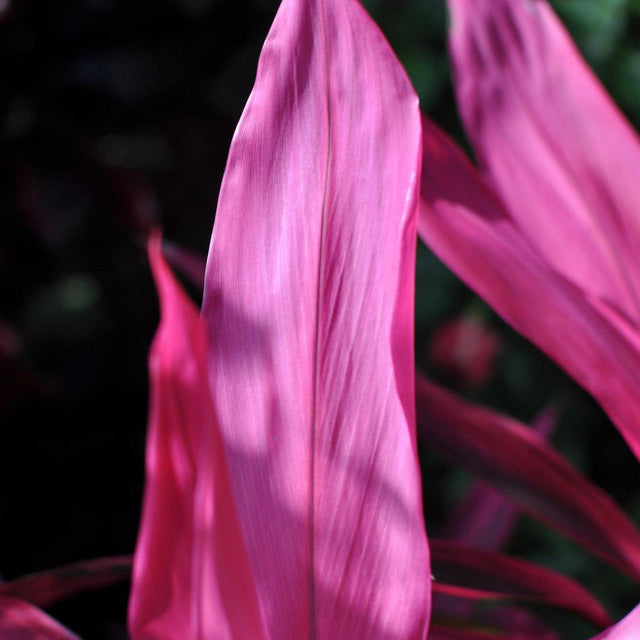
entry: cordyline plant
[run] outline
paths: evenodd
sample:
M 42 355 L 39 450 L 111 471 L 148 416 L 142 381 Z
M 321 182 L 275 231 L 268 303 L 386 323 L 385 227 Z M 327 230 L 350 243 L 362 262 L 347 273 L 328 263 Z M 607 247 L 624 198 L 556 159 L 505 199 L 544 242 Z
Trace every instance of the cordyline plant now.
M 543 0 L 452 0 L 451 46 L 461 113 L 483 169 L 481 177 L 454 144 L 419 112 L 416 94 L 386 41 L 356 0 L 284 0 L 262 50 L 254 87 L 234 137 L 221 190 L 206 271 L 202 312 L 189 300 L 166 264 L 158 232 L 149 241 L 149 255 L 161 302 L 161 323 L 150 353 L 152 391 L 147 450 L 147 480 L 141 529 L 135 556 L 129 619 L 132 640 L 317 640 L 350 639 L 411 640 L 553 639 L 558 636 L 521 605 L 528 602 L 565 608 L 602 629 L 612 624 L 605 610 L 582 586 L 555 572 L 500 553 L 519 507 L 557 528 L 612 565 L 640 581 L 640 533 L 610 497 L 581 476 L 544 441 L 556 418 L 547 411 L 532 428 L 462 401 L 413 372 L 413 286 L 416 233 L 505 319 L 554 359 L 599 400 L 636 454 L 640 455 L 640 143 L 583 62 L 557 19 Z M 115 580 L 128 570 L 128 559 L 116 558 L 25 578 L 0 586 L 0 638 L 75 638 L 38 609 L 73 591 Z M 494 486 L 475 487 L 448 523 L 448 540 L 426 540 L 416 444 L 416 406 L 418 431 L 426 445 L 440 450 Z M 640 607 L 596 638 L 631 640 L 640 638 Z M 493 609 L 475 607 L 477 601 L 503 602 Z

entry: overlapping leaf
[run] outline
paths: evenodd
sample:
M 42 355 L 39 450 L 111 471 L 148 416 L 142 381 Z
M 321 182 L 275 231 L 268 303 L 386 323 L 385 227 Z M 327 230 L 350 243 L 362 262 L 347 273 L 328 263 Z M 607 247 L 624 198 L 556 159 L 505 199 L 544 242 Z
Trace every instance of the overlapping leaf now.
M 504 319 L 556 361 L 599 401 L 639 458 L 640 454 L 640 295 L 640 142 L 580 57 L 563 28 L 544 0 L 449 0 L 452 11 L 451 47 L 459 102 L 464 121 L 481 162 L 507 209 L 493 196 L 457 150 L 429 123 L 425 123 L 425 153 L 420 230 L 424 240 L 452 270 L 483 297 Z
M 504 497 L 501 493 L 481 480 L 477 480 L 469 489 L 447 519 L 439 534 L 442 538 L 486 551 L 500 551 L 509 539 L 516 525 L 519 509 L 517 505 Z M 543 440 L 547 438 L 557 419 L 557 408 L 550 404 L 532 424 L 533 433 Z
M 432 569 L 435 579 L 434 590 L 439 593 L 473 599 L 502 599 L 533 602 L 563 608 L 574 612 L 599 627 L 606 627 L 611 621 L 603 607 L 586 589 L 568 577 L 543 567 L 499 553 L 481 551 L 445 541 L 431 539 Z
M 530 429 L 505 416 L 465 402 L 443 389 L 419 376 L 416 383 L 419 433 L 429 444 L 459 464 L 482 476 L 529 512 L 564 532 L 608 562 L 638 579 L 640 575 L 640 533 L 610 497 L 583 477 L 554 450 L 532 433 Z
M 4 640 L 80 640 L 77 636 L 40 610 L 28 603 L 11 597 L 0 596 L 0 637 Z
M 130 556 L 122 556 L 83 561 L 28 575 L 0 584 L 0 596 L 8 596 L 23 600 L 39 607 L 46 607 L 60 600 L 77 593 L 112 585 L 130 577 L 132 560 Z
M 453 14 L 450 41 L 460 113 L 481 165 L 526 237 L 553 267 L 592 297 L 605 300 L 639 325 L 640 317 L 640 140 L 585 63 L 546 0 L 448 0 Z
M 211 638 L 223 640 L 260 639 L 263 635 L 253 579 L 248 563 L 227 471 L 223 444 L 219 432 L 207 382 L 206 339 L 198 311 L 174 279 L 162 257 L 160 237 L 153 236 L 149 244 L 149 256 L 161 303 L 161 322 L 150 352 L 151 398 L 146 463 L 146 485 L 141 527 L 135 555 L 128 623 L 133 640 L 177 640 Z

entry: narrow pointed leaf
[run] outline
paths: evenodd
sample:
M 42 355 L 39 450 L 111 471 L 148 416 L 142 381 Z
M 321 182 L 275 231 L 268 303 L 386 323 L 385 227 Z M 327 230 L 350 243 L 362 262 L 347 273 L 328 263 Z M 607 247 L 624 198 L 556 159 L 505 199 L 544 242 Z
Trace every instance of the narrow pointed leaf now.
M 487 551 L 498 551 L 506 545 L 516 525 L 520 509 L 515 503 L 507 499 L 498 491 L 479 479 L 468 490 L 447 519 L 439 535 L 443 538 L 464 545 Z M 543 440 L 547 438 L 554 426 L 557 419 L 557 409 L 552 405 L 545 409 L 532 425 L 532 433 Z
M 14 598 L 4 596 L 0 596 L 0 637 L 4 640 L 80 640 L 77 636 L 40 610 L 30 604 Z
M 564 276 L 593 297 L 605 300 L 640 326 L 640 141 L 581 57 L 564 28 L 545 0 L 448 0 L 452 11 L 451 47 L 459 105 L 468 132 L 481 163 L 517 223 L 543 257 Z
M 444 585 L 441 593 L 464 596 L 464 589 L 469 590 L 467 596 L 475 599 L 488 598 L 505 599 L 530 602 L 558 607 L 572 611 L 597 626 L 602 627 L 609 625 L 611 621 L 603 607 L 586 589 L 568 577 L 532 563 L 502 554 L 479 551 L 450 542 L 431 540 L 432 569 L 436 584 Z M 452 585 L 453 589 L 447 590 L 446 585 Z
M 203 310 L 210 336 L 210 380 L 229 457 L 231 475 L 270 639 L 286 638 L 412 640 L 426 637 L 430 594 L 428 553 L 422 515 L 420 479 L 415 445 L 412 341 L 415 232 L 420 145 L 418 103 L 408 79 L 376 26 L 355 0 L 283 0 L 260 59 L 256 83 L 233 140 L 221 191 L 207 268 Z
M 608 495 L 581 475 L 561 456 L 526 427 L 510 418 L 466 402 L 419 376 L 416 383 L 418 424 L 419 434 L 432 447 L 439 450 L 455 462 L 478 474 L 530 513 L 562 531 L 603 559 L 634 577 L 640 580 L 640 534 L 623 512 Z
M 28 575 L 0 584 L 0 596 L 8 596 L 23 600 L 39 607 L 45 608 L 58 601 L 80 592 L 106 587 L 130 578 L 132 560 L 130 556 L 122 556 L 83 561 Z
M 591 640 L 636 640 L 640 635 L 640 605 L 638 605 L 623 619 L 602 633 Z
M 129 624 L 132 640 L 243 640 L 263 637 L 254 584 L 250 571 L 228 477 L 224 451 L 208 389 L 205 333 L 197 309 L 180 288 L 163 259 L 160 239 L 154 236 L 149 243 L 149 255 L 161 302 L 161 322 L 150 352 L 151 400 L 147 449 L 146 485 L 141 527 L 135 555 L 132 590 L 129 608 Z
M 423 122 L 423 142 L 424 146 L 421 207 L 418 230 L 425 243 L 464 281 L 492 306 L 505 320 L 557 362 L 596 398 L 616 424 L 636 455 L 640 456 L 640 358 L 640 334 L 630 322 L 605 303 L 579 288 L 551 266 L 533 247 L 512 217 L 482 181 L 471 164 L 449 138 L 425 118 Z

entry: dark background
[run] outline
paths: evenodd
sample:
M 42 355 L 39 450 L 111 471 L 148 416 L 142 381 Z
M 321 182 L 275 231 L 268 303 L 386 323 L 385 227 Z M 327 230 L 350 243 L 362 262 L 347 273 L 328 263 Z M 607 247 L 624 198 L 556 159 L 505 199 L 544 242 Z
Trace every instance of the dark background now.
M 157 304 L 144 253 L 144 237 L 151 224 L 162 224 L 166 237 L 204 255 L 208 246 L 219 185 L 231 136 L 252 84 L 259 51 L 278 4 L 271 0 L 0 0 L 0 527 L 0 573 L 6 578 L 84 558 L 133 552 L 141 501 L 147 398 L 146 354 L 157 322 Z M 554 444 L 580 469 L 608 490 L 640 522 L 638 465 L 596 405 L 540 354 L 512 332 L 426 251 L 420 248 L 417 273 L 416 350 L 419 367 L 466 395 L 529 422 L 548 400 L 561 398 L 565 410 L 553 438 Z M 411 75 L 426 112 L 464 143 L 453 102 L 445 44 L 446 16 L 442 0 L 370 0 L 365 3 Z M 586 56 L 637 129 L 640 122 L 640 0 L 567 0 L 555 3 Z M 628 582 L 542 526 L 523 519 L 509 550 L 566 572 L 589 586 L 620 616 L 640 599 L 640 593 Z M 51 612 L 88 639 L 123 639 L 127 585 L 72 599 Z M 470 480 L 422 448 L 428 530 L 436 535 L 443 518 Z M 442 326 L 459 318 L 475 322 L 490 345 L 482 375 L 469 376 L 469 362 L 457 362 Z M 548 614 L 568 638 L 585 638 L 591 630 L 560 614 Z

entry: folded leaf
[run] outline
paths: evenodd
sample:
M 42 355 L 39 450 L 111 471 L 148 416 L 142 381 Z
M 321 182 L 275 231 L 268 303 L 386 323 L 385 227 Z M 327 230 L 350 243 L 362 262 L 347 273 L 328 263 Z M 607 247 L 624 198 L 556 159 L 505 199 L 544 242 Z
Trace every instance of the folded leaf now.
M 518 600 L 550 605 L 573 611 L 600 628 L 611 624 L 611 620 L 602 606 L 585 588 L 564 575 L 543 567 L 499 553 L 491 553 L 440 540 L 430 540 L 432 569 L 436 584 L 440 585 L 440 593 L 478 599 L 487 598 Z
M 0 637 L 4 640 L 80 640 L 77 636 L 62 626 L 43 612 L 30 604 L 11 597 L 0 596 Z
M 108 586 L 129 578 L 131 573 L 131 556 L 122 556 L 83 561 L 28 575 L 0 584 L 0 596 L 9 596 L 26 601 L 36 606 L 45 608 L 58 601 L 77 593 Z
M 453 13 L 450 40 L 460 111 L 480 162 L 525 236 L 551 266 L 589 295 L 605 301 L 632 319 L 636 329 L 640 327 L 640 140 L 580 56 L 571 39 L 545 0 L 448 0 Z
M 635 609 L 630 612 L 625 618 L 591 640 L 636 640 L 640 635 L 640 604 Z
M 377 28 L 355 0 L 283 0 L 260 59 L 256 83 L 234 137 L 221 190 L 207 267 L 203 313 L 209 328 L 210 382 L 229 459 L 231 476 L 248 550 L 270 638 L 422 640 L 426 634 L 430 598 L 429 561 L 422 514 L 421 489 L 415 441 L 413 383 L 413 293 L 417 191 L 421 152 L 417 99 L 406 75 Z
M 420 437 L 455 462 L 482 476 L 528 512 L 562 531 L 603 559 L 640 580 L 640 533 L 609 496 L 578 473 L 554 450 L 526 427 L 507 417 L 468 403 L 419 376 L 416 383 L 418 426 Z
M 134 560 L 132 592 L 129 607 L 129 626 L 133 640 L 194 640 L 198 639 L 233 640 L 260 639 L 264 637 L 253 583 L 228 477 L 223 444 L 218 429 L 207 380 L 206 337 L 197 309 L 180 288 L 162 258 L 160 237 L 153 236 L 149 244 L 149 256 L 161 303 L 161 322 L 150 352 L 151 400 L 146 460 L 146 484 L 141 527 Z
M 636 454 L 640 455 L 640 357 L 640 335 L 635 326 L 606 303 L 581 289 L 555 269 L 532 245 L 511 215 L 480 179 L 473 167 L 451 140 L 425 118 L 423 124 L 423 146 L 422 201 L 418 229 L 423 240 L 454 272 L 483 298 L 511 325 L 557 362 L 600 402 Z

